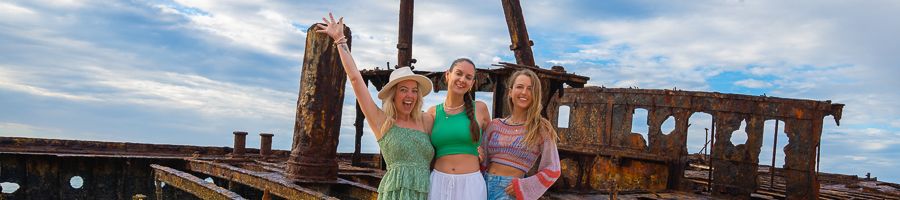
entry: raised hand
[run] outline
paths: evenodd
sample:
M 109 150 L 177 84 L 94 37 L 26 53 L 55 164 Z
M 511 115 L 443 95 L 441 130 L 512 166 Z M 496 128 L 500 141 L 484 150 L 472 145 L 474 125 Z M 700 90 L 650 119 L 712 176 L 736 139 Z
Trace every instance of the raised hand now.
M 330 21 L 324 17 L 322 18 L 325 24 L 326 25 L 318 24 L 317 23 L 317 27 L 321 30 L 316 30 L 316 33 L 324 33 L 331 37 L 337 42 L 344 39 L 344 28 L 343 17 L 339 18 L 336 22 L 331 12 L 329 15 Z

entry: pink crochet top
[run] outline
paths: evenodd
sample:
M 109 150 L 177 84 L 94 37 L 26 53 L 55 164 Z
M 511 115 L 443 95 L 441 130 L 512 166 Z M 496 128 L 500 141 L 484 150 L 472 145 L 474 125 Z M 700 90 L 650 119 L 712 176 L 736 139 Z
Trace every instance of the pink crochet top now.
M 532 167 L 538 157 L 540 152 L 537 146 L 530 148 L 525 144 L 525 137 L 526 128 L 522 125 L 511 125 L 507 124 L 501 120 L 494 119 L 486 132 L 490 134 L 483 141 L 488 143 L 482 147 L 485 151 L 491 153 L 486 155 L 488 159 L 491 163 L 496 163 L 506 165 L 520 170 L 526 172 Z
M 538 158 L 540 157 L 537 171 L 533 174 L 526 174 L 524 178 L 514 178 L 510 184 L 514 186 L 517 199 L 537 199 L 544 194 L 561 175 L 560 164 L 556 142 L 549 137 L 545 137 L 540 145 L 534 146 L 530 148 L 524 144 L 526 127 L 521 125 L 510 125 L 505 123 L 500 119 L 494 119 L 488 125 L 482 137 L 481 147 L 486 158 L 481 164 L 482 171 L 486 171 L 491 162 L 510 166 L 523 171 L 528 172 L 533 166 Z

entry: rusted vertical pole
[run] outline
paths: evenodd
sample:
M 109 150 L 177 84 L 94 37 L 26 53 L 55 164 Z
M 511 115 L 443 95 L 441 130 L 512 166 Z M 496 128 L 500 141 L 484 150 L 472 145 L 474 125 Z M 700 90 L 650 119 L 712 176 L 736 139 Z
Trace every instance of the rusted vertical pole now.
M 315 33 L 316 25 L 312 25 L 308 30 L 305 52 L 302 69 L 296 116 L 291 153 L 285 173 L 286 177 L 296 180 L 323 181 L 336 181 L 338 167 L 336 159 L 342 107 L 346 77 L 339 57 L 338 50 L 333 44 L 333 40 L 325 34 Z M 352 39 L 349 27 L 344 29 L 348 47 Z
M 351 166 L 362 166 L 361 159 L 361 141 L 363 133 L 363 125 L 365 117 L 361 110 L 359 103 L 357 101 L 356 106 L 356 116 L 354 124 L 355 130 L 355 141 L 354 152 L 351 158 Z
M 272 200 L 271 195 L 269 190 L 264 190 L 262 195 L 261 200 Z
M 707 155 L 708 150 L 709 140 L 709 128 L 705 128 L 705 139 L 704 146 L 701 153 L 705 156 L 707 156 L 707 160 L 708 158 L 708 153 Z
M 260 133 L 261 140 L 260 141 L 260 156 L 263 158 L 268 158 L 271 154 L 271 150 L 272 138 L 275 134 L 267 133 Z
M 163 193 L 161 183 L 161 181 L 155 180 L 154 179 L 155 192 L 154 190 L 156 198 L 155 199 L 159 200 L 163 199 Z M 155 178 L 155 175 L 154 176 Z
M 500 80 L 495 82 L 494 86 L 493 103 L 493 118 L 497 118 L 504 117 L 511 112 L 507 108 L 507 89 L 506 82 L 508 75 L 492 74 L 494 80 Z
M 776 161 L 777 146 L 778 138 L 777 138 L 779 127 L 779 119 L 774 122 L 776 123 L 775 128 L 774 136 L 773 153 L 771 165 L 770 186 L 772 188 L 774 188 L 775 165 Z
M 714 115 L 712 116 L 711 129 L 712 129 L 710 137 L 709 152 L 710 156 L 709 157 L 709 166 L 708 183 L 710 194 L 711 194 L 715 193 L 712 191 L 713 185 L 713 180 L 714 166 L 713 168 L 714 162 L 714 155 L 715 151 L 714 150 L 715 146 L 716 130 L 716 118 Z
M 401 0 L 400 3 L 399 28 L 399 35 L 397 47 L 398 51 L 398 65 L 395 67 L 413 66 L 411 65 L 412 55 L 412 40 L 413 20 L 414 0 Z
M 533 43 L 529 38 L 524 18 L 519 0 L 502 0 L 503 7 L 506 21 L 507 21 L 508 29 L 511 39 L 512 44 L 510 46 L 510 50 L 512 50 L 516 59 L 517 64 L 531 66 L 536 66 L 535 63 L 531 47 Z
M 245 151 L 246 139 L 246 135 L 249 133 L 242 131 L 235 131 L 233 132 L 234 138 L 234 144 L 233 151 L 231 157 L 234 158 L 242 158 L 244 155 Z
M 816 163 L 816 175 L 818 178 L 820 162 L 821 146 L 821 140 L 820 140 L 817 145 Z

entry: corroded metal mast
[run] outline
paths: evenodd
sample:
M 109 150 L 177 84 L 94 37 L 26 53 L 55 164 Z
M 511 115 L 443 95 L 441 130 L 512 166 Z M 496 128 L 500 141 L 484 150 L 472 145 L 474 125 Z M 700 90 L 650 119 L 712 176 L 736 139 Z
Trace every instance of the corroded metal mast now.
M 396 67 L 412 66 L 412 40 L 413 20 L 414 0 L 401 0 L 400 3 L 399 28 L 399 35 L 397 47 L 398 51 L 398 63 Z
M 511 43 L 510 48 L 514 53 L 518 65 L 535 66 L 535 63 L 531 46 L 533 46 L 533 42 L 529 38 L 524 18 L 519 0 L 502 0 L 504 12 L 512 44 Z
M 294 131 L 292 148 L 285 176 L 295 180 L 310 181 L 336 181 L 338 167 L 336 159 L 337 155 L 336 150 L 338 141 L 342 109 L 343 103 L 333 103 L 343 100 L 346 75 L 339 57 L 338 50 L 333 44 L 333 40 L 325 34 L 315 34 L 316 25 L 312 25 L 308 30 L 305 53 L 301 73 L 301 78 Z M 344 31 L 348 39 L 347 46 L 351 44 L 350 29 L 346 27 Z

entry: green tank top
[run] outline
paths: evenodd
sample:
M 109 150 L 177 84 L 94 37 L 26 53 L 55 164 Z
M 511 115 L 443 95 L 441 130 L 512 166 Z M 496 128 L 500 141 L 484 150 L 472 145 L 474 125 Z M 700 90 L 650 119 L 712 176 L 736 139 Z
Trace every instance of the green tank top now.
M 470 135 L 470 128 L 469 130 L 470 121 L 465 112 L 449 115 L 445 113 L 443 108 L 444 104 L 443 103 L 436 106 L 435 118 L 432 130 L 431 138 L 431 142 L 435 149 L 435 154 L 437 158 L 447 155 L 458 154 L 469 154 L 478 156 L 477 148 L 480 144 L 480 141 L 476 142 L 473 142 Z M 479 140 L 481 136 L 481 131 L 479 128 Z

